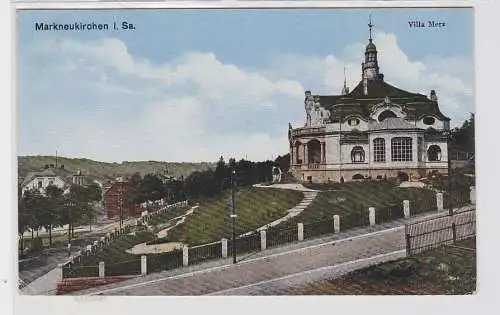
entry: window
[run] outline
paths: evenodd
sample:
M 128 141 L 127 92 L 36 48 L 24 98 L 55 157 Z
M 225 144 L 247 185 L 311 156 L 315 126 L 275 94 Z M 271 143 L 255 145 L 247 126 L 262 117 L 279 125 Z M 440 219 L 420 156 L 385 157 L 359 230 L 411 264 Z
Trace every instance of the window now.
M 392 161 L 412 161 L 412 138 L 408 137 L 396 137 L 391 139 L 391 149 Z
M 437 145 L 432 145 L 428 148 L 427 152 L 428 160 L 431 161 L 440 161 L 441 159 L 441 150 L 439 146 Z
M 42 188 L 43 186 L 43 182 L 42 181 L 38 181 L 38 188 Z
M 381 122 L 387 118 L 397 118 L 396 114 L 393 111 L 389 110 L 384 110 L 378 117 L 378 121 Z
M 424 116 L 423 123 L 426 125 L 433 125 L 435 121 L 436 120 L 432 117 L 429 116 L 425 117 Z
M 373 140 L 374 163 L 375 162 L 385 162 L 385 139 L 381 138 L 377 138 Z
M 357 146 L 353 148 L 351 152 L 351 161 L 355 163 L 364 162 L 365 158 L 365 156 L 363 148 L 359 146 Z
M 357 174 L 353 175 L 352 179 L 355 180 L 363 180 L 364 178 L 364 176 L 360 174 Z
M 351 126 L 355 126 L 359 125 L 360 121 L 360 120 L 356 118 L 353 118 L 348 120 L 348 125 Z

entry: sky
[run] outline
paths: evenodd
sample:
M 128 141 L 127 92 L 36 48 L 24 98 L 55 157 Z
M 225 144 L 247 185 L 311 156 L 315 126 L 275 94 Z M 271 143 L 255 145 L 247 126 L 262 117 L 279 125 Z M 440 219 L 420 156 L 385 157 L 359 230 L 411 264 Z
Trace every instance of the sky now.
M 273 158 L 288 151 L 287 131 L 289 121 L 295 127 L 303 125 L 305 117 L 303 103 L 305 90 L 311 90 L 313 94 L 339 94 L 343 84 L 345 66 L 347 84 L 352 89 L 360 80 L 364 48 L 368 42 L 368 18 L 370 14 L 374 25 L 374 42 L 377 46 L 380 70 L 387 82 L 403 89 L 428 95 L 431 89 L 436 90 L 441 111 L 452 120 L 452 126 L 459 126 L 474 110 L 474 25 L 472 9 L 455 9 L 366 9 L 194 10 L 190 9 L 152 10 L 41 10 L 19 11 L 17 17 L 17 122 L 18 155 L 54 155 L 57 149 L 59 155 L 113 162 L 144 160 L 177 161 L 217 161 L 219 156 L 261 160 Z M 35 31 L 35 22 L 57 23 L 92 22 L 109 24 L 111 29 L 104 31 Z M 424 21 L 433 20 L 447 23 L 443 28 L 410 28 L 408 21 Z M 120 25 L 123 21 L 134 24 L 134 30 L 112 30 L 113 21 Z

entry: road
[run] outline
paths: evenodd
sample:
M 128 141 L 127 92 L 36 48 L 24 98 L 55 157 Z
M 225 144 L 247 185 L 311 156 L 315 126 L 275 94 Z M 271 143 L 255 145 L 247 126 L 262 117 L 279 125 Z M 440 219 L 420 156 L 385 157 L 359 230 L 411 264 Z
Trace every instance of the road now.
M 237 265 L 221 266 L 210 269 L 164 278 L 96 292 L 94 294 L 115 295 L 136 295 L 140 296 L 163 295 L 205 295 L 248 285 L 301 273 L 309 273 L 314 270 L 352 261 L 371 257 L 383 254 L 396 253 L 405 247 L 403 226 L 390 229 L 328 243 L 316 245 L 239 262 Z M 394 254 L 394 258 L 387 254 L 385 261 L 397 258 L 401 255 Z
M 279 252 L 266 251 L 260 252 L 261 256 L 240 261 L 236 265 L 228 264 L 171 275 L 165 275 L 151 280 L 138 278 L 127 283 L 113 285 L 109 287 L 95 288 L 90 292 L 82 292 L 81 294 L 150 296 L 159 295 L 270 295 L 288 286 L 296 286 L 330 277 L 335 276 L 376 263 L 380 263 L 405 257 L 405 234 L 404 221 L 390 223 L 390 228 L 372 231 L 367 230 L 365 233 L 312 245 Z M 446 219 L 441 219 L 424 223 L 433 226 L 451 223 Z M 455 214 L 455 222 L 462 221 L 471 213 Z M 423 243 L 434 241 L 428 238 L 419 240 Z M 432 217 L 444 215 L 446 213 L 434 213 Z

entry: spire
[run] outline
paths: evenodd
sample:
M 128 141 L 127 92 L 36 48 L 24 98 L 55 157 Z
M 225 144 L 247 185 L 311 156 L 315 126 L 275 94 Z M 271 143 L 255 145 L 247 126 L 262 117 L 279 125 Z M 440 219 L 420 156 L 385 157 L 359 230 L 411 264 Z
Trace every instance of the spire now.
M 344 65 L 344 83 L 343 88 L 341 92 L 342 95 L 346 95 L 349 94 L 349 89 L 346 84 L 346 69 Z
M 370 14 L 368 23 L 369 29 L 369 42 L 365 50 L 365 62 L 362 64 L 363 78 L 370 80 L 382 78 L 379 75 L 379 70 L 377 58 L 377 50 L 372 38 L 372 29 L 374 25 L 372 22 Z
M 369 16 L 369 25 L 368 23 L 369 29 L 369 41 L 372 42 L 372 28 L 374 25 L 372 24 L 371 17 L 371 13 Z

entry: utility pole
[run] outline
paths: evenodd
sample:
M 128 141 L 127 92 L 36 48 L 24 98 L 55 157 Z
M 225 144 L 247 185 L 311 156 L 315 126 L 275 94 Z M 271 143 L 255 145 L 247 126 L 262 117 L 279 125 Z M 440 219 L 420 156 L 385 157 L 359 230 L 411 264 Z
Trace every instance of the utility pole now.
M 232 170 L 231 175 L 231 205 L 230 203 L 231 208 L 231 212 L 230 217 L 232 220 L 232 246 L 233 260 L 233 264 L 236 264 L 236 237 L 235 224 L 235 220 L 237 216 L 236 214 L 235 201 L 235 170 Z

